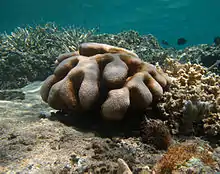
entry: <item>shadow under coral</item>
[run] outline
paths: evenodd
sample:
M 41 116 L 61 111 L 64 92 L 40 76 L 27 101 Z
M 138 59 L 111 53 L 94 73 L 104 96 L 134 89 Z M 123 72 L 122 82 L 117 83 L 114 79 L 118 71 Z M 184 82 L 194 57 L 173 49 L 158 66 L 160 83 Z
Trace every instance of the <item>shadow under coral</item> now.
M 124 119 L 120 121 L 114 121 L 104 120 L 101 115 L 99 110 L 91 110 L 93 111 L 81 112 L 74 112 L 66 113 L 68 112 L 59 111 L 51 113 L 51 116 L 47 118 L 53 121 L 59 121 L 68 126 L 72 126 L 77 130 L 81 131 L 82 132 L 92 132 L 101 137 L 109 137 L 116 136 L 131 137 L 131 136 L 135 137 L 140 136 L 140 124 L 143 119 L 144 115 L 145 114 L 137 111 L 131 110 L 130 109 L 127 113 Z

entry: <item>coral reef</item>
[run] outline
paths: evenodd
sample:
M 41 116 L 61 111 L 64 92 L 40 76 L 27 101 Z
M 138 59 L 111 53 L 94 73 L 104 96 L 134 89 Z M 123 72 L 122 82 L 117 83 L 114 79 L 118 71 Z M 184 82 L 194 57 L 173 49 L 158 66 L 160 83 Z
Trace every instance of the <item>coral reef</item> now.
M 173 48 L 166 48 L 161 47 L 157 39 L 151 35 L 141 35 L 135 31 L 127 31 L 116 34 L 96 34 L 97 29 L 88 30 L 83 28 L 71 27 L 63 28 L 53 23 L 47 23 L 43 25 L 27 26 L 22 28 L 18 27 L 10 34 L 1 34 L 0 37 L 0 89 L 18 88 L 26 85 L 30 82 L 44 79 L 54 71 L 54 59 L 61 53 L 75 51 L 82 42 L 95 42 L 108 44 L 132 50 L 143 60 L 153 64 L 157 63 L 158 61 L 161 66 L 167 57 L 178 59 L 180 62 L 185 63 L 190 60 L 193 63 L 201 63 L 205 66 L 210 67 L 213 72 L 219 73 L 219 68 L 216 66 L 211 66 L 218 60 L 220 60 L 220 46 L 208 45 L 200 45 L 186 48 L 183 50 L 177 50 Z M 3 73 L 6 71 L 10 73 L 7 74 Z
M 220 149 L 216 144 L 211 148 L 199 138 L 198 142 L 169 145 L 177 141 L 182 141 L 181 136 L 171 138 L 170 131 L 174 134 L 182 133 L 189 134 L 216 136 L 220 135 L 220 77 L 210 71 L 219 73 L 220 47 L 211 45 L 200 45 L 187 48 L 183 50 L 165 49 L 160 46 L 156 38 L 151 35 L 142 36 L 134 31 L 128 31 L 117 34 L 94 34 L 95 30 L 85 30 L 81 28 L 61 28 L 51 23 L 41 26 L 18 28 L 10 35 L 6 34 L 0 35 L 0 88 L 13 88 L 23 86 L 31 81 L 42 80 L 53 73 L 46 81 L 41 89 L 41 95 L 48 104 L 44 103 L 39 95 L 39 90 L 42 83 L 35 83 L 18 90 L 0 90 L 0 117 L 1 121 L 0 132 L 0 160 L 2 164 L 0 168 L 0 173 L 81 173 L 114 173 L 118 172 L 139 173 L 159 173 L 165 171 L 176 173 L 214 173 L 220 170 L 216 165 L 216 160 L 220 165 Z M 50 109 L 49 105 L 62 110 L 75 110 L 100 109 L 104 118 L 115 120 L 124 118 L 124 113 L 128 111 L 131 116 L 139 116 L 136 111 L 130 112 L 129 108 L 144 111 L 147 107 L 153 115 L 149 115 L 145 112 L 139 115 L 147 115 L 141 126 L 131 119 L 120 122 L 113 122 L 113 127 L 108 127 L 103 120 L 89 117 L 97 114 L 96 110 L 87 114 L 58 112 Z M 171 77 L 174 83 L 170 84 L 170 90 L 165 92 L 160 100 L 153 102 L 159 98 L 164 90 L 160 90 L 170 82 L 158 66 L 155 67 L 148 63 L 157 63 L 163 66 L 163 70 Z M 106 136 L 117 135 L 117 138 L 106 138 L 103 127 L 112 133 Z M 79 120 L 71 117 L 78 114 L 81 119 L 83 126 L 78 126 Z M 95 44 L 80 44 L 88 41 L 103 43 L 111 45 Z M 148 90 L 147 96 L 141 91 L 143 86 Z M 168 152 L 162 157 L 163 151 L 157 150 L 168 148 Z M 58 57 L 54 65 L 55 58 L 62 52 L 69 52 Z M 164 62 L 168 56 L 177 60 L 168 59 Z M 92 127 L 89 132 L 84 131 L 88 128 Z M 53 85 L 52 79 L 58 80 Z M 218 142 L 218 137 L 211 137 Z M 154 105 L 148 107 L 152 101 Z M 78 48 L 79 52 L 73 52 Z M 157 108 L 161 115 L 157 114 Z M 183 139 L 189 139 L 188 135 Z M 149 62 L 144 64 L 143 60 Z M 130 128 L 128 133 L 126 127 Z M 203 64 L 206 68 L 198 64 Z M 193 63 L 185 63 L 189 61 Z
M 103 43 L 119 47 L 121 47 L 125 48 L 129 50 L 133 50 L 142 60 L 149 62 L 153 64 L 157 62 L 162 63 L 167 56 L 173 52 L 172 49 L 165 49 L 161 47 L 157 39 L 152 35 L 151 34 L 147 35 L 141 35 L 137 32 L 132 30 L 128 31 L 127 31 L 119 33 L 115 35 L 111 34 L 105 34 L 93 35 L 90 40 L 94 42 Z
M 52 73 L 54 60 L 61 52 L 68 52 L 73 51 L 77 48 L 80 43 L 85 42 L 95 33 L 96 29 L 87 30 L 83 28 L 69 27 L 63 28 L 53 23 L 46 23 L 45 25 L 27 26 L 23 28 L 17 27 L 10 35 L 5 33 L 1 34 L 0 41 L 0 78 L 1 80 L 0 85 L 0 89 L 6 89 L 17 88 L 25 86 L 28 82 L 32 82 L 37 80 L 41 80 L 45 79 L 48 75 Z
M 211 135 L 216 135 L 220 133 L 219 127 L 220 109 L 219 103 L 220 89 L 220 80 L 219 76 L 213 73 L 209 73 L 206 68 L 205 68 L 200 65 L 188 63 L 182 64 L 172 59 L 167 59 L 165 63 L 164 71 L 172 78 L 173 82 L 170 86 L 170 90 L 164 93 L 162 99 L 157 106 L 162 114 L 163 118 L 167 120 L 167 124 L 171 129 L 173 134 L 179 133 L 180 128 L 182 123 L 182 126 L 189 126 L 188 128 L 191 129 L 190 127 L 194 121 L 197 125 L 202 124 L 204 128 L 205 133 Z
M 61 115 L 62 118 L 69 118 L 68 123 L 72 120 L 73 124 L 66 124 L 60 119 L 55 119 L 57 116 L 56 111 L 51 109 L 48 105 L 43 102 L 39 94 L 40 87 L 43 82 L 35 82 L 20 89 L 25 95 L 24 101 L 19 98 L 11 100 L 10 95 L 14 96 L 14 93 L 7 93 L 8 97 L 4 101 L 0 101 L 0 159 L 1 163 L 0 168 L 0 173 L 88 173 L 116 173 L 120 168 L 117 160 L 120 158 L 125 161 L 133 173 L 153 173 L 152 169 L 156 162 L 160 160 L 165 151 L 161 151 L 149 144 L 142 143 L 141 138 L 124 134 L 108 138 L 96 133 L 97 128 L 87 131 L 89 129 L 79 129 L 75 120 L 65 115 Z M 201 167 L 205 166 L 206 173 L 215 173 L 220 171 L 220 169 L 213 170 L 209 170 L 212 163 L 205 163 L 202 158 L 196 156 L 181 164 L 181 171 L 200 171 Z M 209 150 L 208 154 L 214 156 L 214 160 L 220 164 L 220 147 L 213 147 L 213 151 L 206 148 L 206 146 L 199 144 L 198 149 L 204 148 Z M 90 120 L 82 119 L 82 125 L 91 124 Z M 171 159 L 178 159 L 176 155 L 176 150 L 171 154 Z M 45 118 L 37 117 L 43 112 L 48 115 Z M 115 131 L 116 123 L 110 130 L 107 126 L 106 130 Z M 176 141 L 186 141 L 182 138 L 174 139 Z M 196 138 L 200 142 L 204 144 L 201 138 Z M 121 127 L 128 124 L 121 124 L 117 122 Z M 194 136 L 190 138 L 195 140 Z M 187 135 L 186 139 L 190 139 Z
M 157 68 L 151 64 L 141 61 L 135 53 L 125 49 L 104 44 L 90 43 L 85 43 L 80 45 L 78 52 L 70 53 L 62 55 L 56 60 L 58 65 L 56 68 L 53 75 L 48 77 L 42 86 L 41 91 L 42 99 L 55 109 L 64 110 L 88 110 L 94 108 L 95 104 L 100 103 L 97 107 L 101 107 L 101 111 L 104 118 L 112 120 L 121 120 L 124 116 L 129 108 L 137 109 L 144 111 L 154 101 L 160 98 L 163 93 L 163 88 L 167 87 L 170 82 L 169 78 L 161 69 Z
M 201 45 L 194 46 L 185 48 L 186 49 L 176 51 L 176 52 L 172 58 L 176 58 L 177 59 L 181 62 L 183 62 L 185 63 L 189 61 L 192 63 L 201 64 L 206 67 L 211 67 L 212 71 L 218 74 L 220 73 L 219 67 L 212 67 L 213 64 L 219 62 L 220 58 L 220 46 L 218 45 L 219 46 L 205 44 L 201 44 Z
M 22 28 L 18 27 L 10 34 L 5 33 L 0 35 L 0 80 L 1 78 L 0 89 L 9 89 L 22 87 L 33 81 L 45 79 L 48 75 L 52 73 L 54 69 L 54 59 L 61 53 L 75 51 L 82 42 L 97 42 L 125 48 L 134 51 L 144 60 L 153 64 L 157 62 L 162 63 L 165 58 L 174 51 L 164 49 L 160 46 L 156 38 L 151 35 L 141 35 L 135 31 L 128 31 L 117 34 L 96 34 L 97 28 L 89 30 L 72 26 L 63 28 L 53 23 L 47 23 L 43 25 L 27 26 Z M 9 74 L 5 75 L 5 71 L 9 72 Z
M 205 44 L 201 44 L 201 45 L 190 47 L 188 47 L 183 50 L 179 50 L 178 53 L 178 57 L 182 60 L 184 59 L 192 62 L 193 63 L 201 63 L 205 66 L 208 67 L 210 66 L 218 60 L 220 59 L 220 47 L 218 46 L 211 45 Z

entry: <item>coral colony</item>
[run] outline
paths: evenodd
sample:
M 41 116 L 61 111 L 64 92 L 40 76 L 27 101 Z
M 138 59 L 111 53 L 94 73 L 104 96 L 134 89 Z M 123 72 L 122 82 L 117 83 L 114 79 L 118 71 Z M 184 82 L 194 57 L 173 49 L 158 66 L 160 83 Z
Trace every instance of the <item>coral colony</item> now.
M 54 109 L 64 111 L 55 114 L 73 116 L 78 115 L 69 113 L 89 111 L 98 111 L 97 117 L 101 123 L 110 123 L 127 125 L 126 119 L 131 122 L 129 112 L 132 118 L 139 117 L 138 134 L 144 144 L 135 142 L 135 148 L 139 159 L 135 162 L 149 157 L 143 156 L 139 152 L 145 152 L 145 145 L 152 145 L 158 149 L 169 149 L 152 169 L 156 173 L 179 173 L 200 173 L 204 171 L 209 174 L 220 170 L 216 166 L 213 149 L 202 140 L 182 143 L 175 142 L 179 135 L 196 135 L 219 140 L 220 130 L 220 78 L 218 74 L 219 70 L 219 38 L 215 39 L 216 46 L 203 45 L 190 47 L 183 50 L 163 49 L 152 35 L 140 36 L 136 31 L 123 32 L 116 35 L 106 34 L 93 35 L 94 30 L 86 31 L 79 29 L 59 29 L 55 24 L 47 24 L 43 26 L 19 28 L 10 35 L 0 35 L 0 89 L 23 87 L 30 82 L 46 79 L 41 87 L 40 93 L 43 100 Z M 132 173 L 125 161 L 119 158 L 118 163 L 125 172 Z M 10 138 L 5 138 L 6 142 L 3 147 L 11 148 L 9 141 L 15 142 Z M 185 39 L 181 38 L 180 45 L 186 43 Z M 64 129 L 58 127 L 57 132 Z M 109 148 L 108 150 L 111 154 L 113 149 Z M 73 138 L 72 141 L 76 142 L 78 140 Z M 166 40 L 162 42 L 167 46 Z M 58 56 L 61 52 L 65 54 Z M 25 99 L 25 95 L 20 98 Z
M 155 100 L 161 97 L 163 93 L 163 88 L 167 86 L 170 82 L 168 76 L 159 69 L 152 65 L 143 61 L 134 53 L 125 49 L 104 44 L 94 43 L 85 43 L 80 45 L 78 52 L 68 53 L 60 56 L 56 61 L 58 65 L 55 70 L 53 75 L 49 76 L 44 83 L 41 89 L 41 93 L 42 99 L 55 109 L 68 110 L 87 110 L 92 108 L 102 96 L 106 96 L 106 99 L 101 104 L 101 113 L 105 119 L 114 120 L 122 120 L 128 108 L 132 107 L 143 111 Z M 101 91 L 107 91 L 102 93 Z
M 220 80 L 219 76 L 213 73 L 209 74 L 207 69 L 200 65 L 188 63 L 182 64 L 175 60 L 167 58 L 164 64 L 164 72 L 159 66 L 155 66 L 141 60 L 134 52 L 118 47 L 105 44 L 93 43 L 84 43 L 79 46 L 79 50 L 75 52 L 66 53 L 59 56 L 56 61 L 56 67 L 54 73 L 47 78 L 41 88 L 41 93 L 42 99 L 55 109 L 67 111 L 75 110 L 85 111 L 94 108 L 99 108 L 103 117 L 108 120 L 122 120 L 130 108 L 145 112 L 149 105 L 154 103 L 160 112 L 159 118 L 165 119 L 165 123 L 173 134 L 183 133 L 184 134 L 195 132 L 197 123 L 203 122 L 203 131 L 209 135 L 219 135 L 220 131 L 219 122 L 220 106 Z M 169 85 L 169 90 L 163 90 Z

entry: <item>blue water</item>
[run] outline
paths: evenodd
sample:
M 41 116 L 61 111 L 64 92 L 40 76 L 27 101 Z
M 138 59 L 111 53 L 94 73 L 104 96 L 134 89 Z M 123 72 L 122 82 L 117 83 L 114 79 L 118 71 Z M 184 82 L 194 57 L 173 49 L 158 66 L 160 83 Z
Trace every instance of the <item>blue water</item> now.
M 6 31 L 9 32 L 18 26 L 23 26 L 26 24 L 30 24 L 50 21 L 64 26 L 71 25 L 83 26 L 88 28 L 99 27 L 101 32 L 114 33 L 126 30 L 136 30 L 142 34 L 147 34 L 151 33 L 156 36 L 159 40 L 165 39 L 172 45 L 176 45 L 176 39 L 180 37 L 185 37 L 188 41 L 188 45 L 207 43 L 211 44 L 214 37 L 220 35 L 220 0 L 138 0 L 110 0 L 108 1 L 100 0 L 23 0 L 0 0 L 0 32 Z

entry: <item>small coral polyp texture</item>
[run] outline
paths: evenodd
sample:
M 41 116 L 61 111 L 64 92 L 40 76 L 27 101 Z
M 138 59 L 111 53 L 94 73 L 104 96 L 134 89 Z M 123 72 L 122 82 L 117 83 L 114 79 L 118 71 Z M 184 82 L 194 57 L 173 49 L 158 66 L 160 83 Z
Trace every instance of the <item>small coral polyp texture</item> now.
M 163 93 L 163 89 L 170 84 L 170 79 L 161 69 L 157 68 L 151 64 L 144 62 L 133 52 L 125 49 L 104 44 L 94 43 L 84 43 L 79 46 L 79 51 L 64 54 L 59 56 L 56 61 L 57 66 L 55 69 L 54 73 L 47 78 L 41 88 L 41 95 L 42 99 L 55 109 L 67 111 L 86 111 L 95 108 L 100 108 L 101 114 L 105 119 L 112 120 L 122 120 L 129 108 L 136 109 L 143 111 L 154 101 L 161 97 Z
M 220 77 L 214 73 L 208 72 L 208 70 L 201 65 L 188 63 L 182 64 L 175 60 L 171 59 L 167 59 L 165 62 L 164 72 L 166 72 L 172 80 L 172 84 L 170 86 L 169 91 L 165 92 L 161 100 L 157 105 L 162 112 L 164 116 L 168 118 L 168 125 L 174 129 L 175 129 L 172 122 L 177 119 L 182 118 L 184 122 L 197 122 L 202 121 L 203 123 L 204 132 L 209 135 L 215 136 L 220 134 Z M 184 110 L 186 110 L 186 104 L 192 103 L 196 110 L 194 113 L 190 113 L 190 110 L 187 111 L 188 115 L 184 115 Z M 204 104 L 204 108 L 199 108 L 200 104 Z M 207 112 L 200 112 L 205 109 Z

